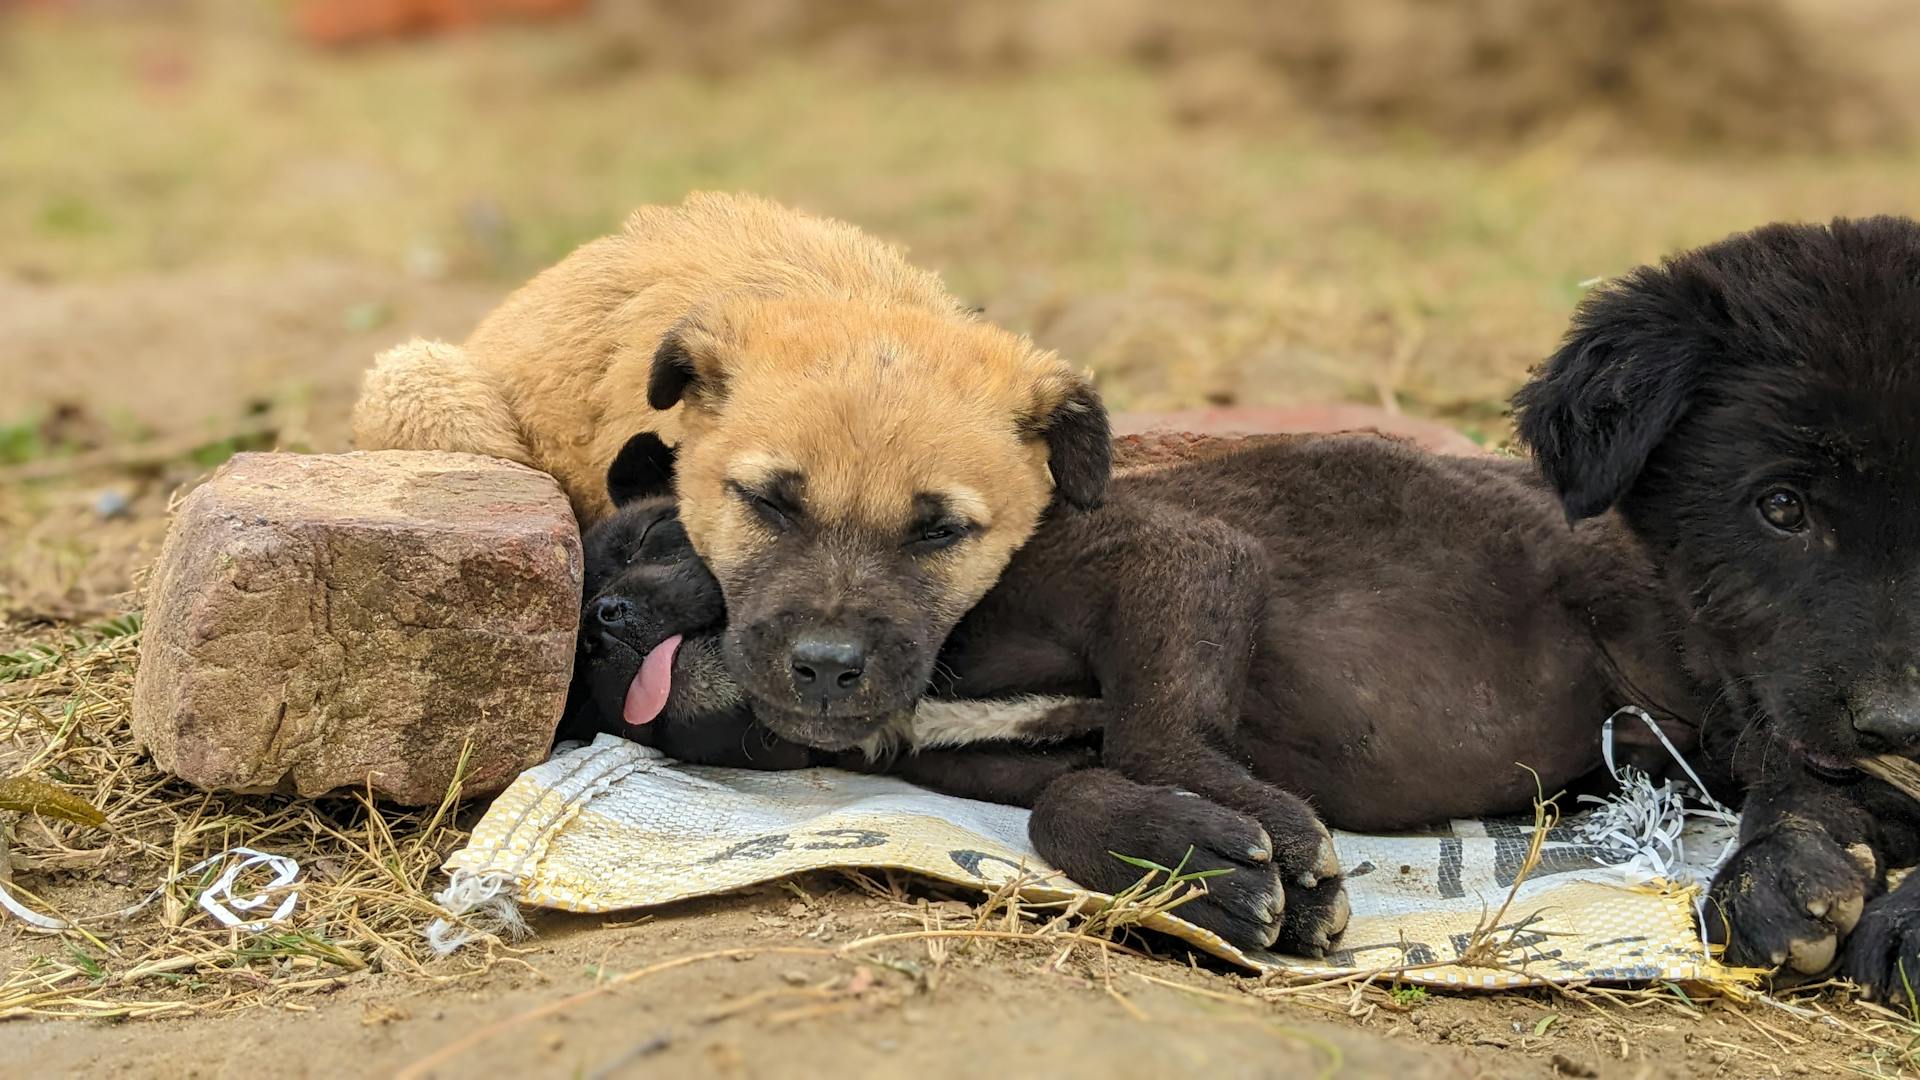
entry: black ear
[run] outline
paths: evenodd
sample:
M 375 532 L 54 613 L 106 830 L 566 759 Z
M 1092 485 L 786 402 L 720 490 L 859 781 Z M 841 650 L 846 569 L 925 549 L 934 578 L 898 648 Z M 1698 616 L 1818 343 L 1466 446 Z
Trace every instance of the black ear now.
M 666 334 L 657 348 L 651 367 L 648 388 L 648 399 L 652 409 L 664 411 L 679 403 L 697 376 L 696 365 L 682 331 L 677 328 Z
M 644 432 L 630 438 L 610 465 L 607 476 L 608 494 L 615 506 L 621 506 L 638 499 L 672 494 L 676 452 L 654 433 Z
M 1093 509 L 1101 504 L 1111 472 L 1112 442 L 1107 412 L 1096 391 L 1082 381 L 1040 422 L 1049 448 L 1049 466 L 1054 480 L 1056 500 L 1076 509 Z
M 1689 317 L 1681 286 L 1666 269 L 1642 268 L 1615 285 L 1590 296 L 1581 304 L 1562 346 L 1514 396 L 1518 436 L 1532 451 L 1540 469 L 1559 494 L 1570 522 L 1599 515 L 1620 501 L 1634 485 L 1652 454 L 1690 408 L 1705 360 L 1698 332 L 1698 316 Z

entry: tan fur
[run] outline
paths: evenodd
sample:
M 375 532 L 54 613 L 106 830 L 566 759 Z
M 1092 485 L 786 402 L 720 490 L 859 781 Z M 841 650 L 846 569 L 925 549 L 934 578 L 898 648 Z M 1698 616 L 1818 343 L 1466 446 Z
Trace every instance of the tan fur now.
M 889 535 L 906 527 L 915 494 L 938 494 L 957 507 L 970 506 L 981 529 L 975 540 L 934 563 L 960 613 L 986 592 L 1015 549 L 1024 542 L 1051 496 L 1045 443 L 1019 437 L 1018 418 L 1043 415 L 1076 384 L 1056 357 L 994 327 L 914 308 L 878 307 L 831 297 L 730 300 L 687 337 L 698 363 L 723 381 L 717 400 L 698 396 L 684 418 L 686 437 L 675 469 L 685 527 L 723 582 L 773 539 L 744 502 L 727 494 L 728 481 L 748 485 L 774 471 L 804 475 L 807 513 L 818 519 L 856 524 Z
M 363 448 L 463 449 L 524 462 L 556 476 L 586 524 L 609 513 L 605 469 L 630 435 L 649 430 L 680 446 L 679 492 L 690 539 L 723 579 L 769 540 L 764 529 L 725 487 L 741 470 L 788 468 L 805 475 L 809 515 L 881 529 L 905 528 L 915 493 L 943 494 L 981 509 L 985 531 L 938 562 L 956 617 L 989 588 L 1052 497 L 1047 446 L 1032 432 L 1083 383 L 1057 356 L 966 314 L 934 275 L 908 265 L 899 251 L 851 227 L 747 196 L 697 194 L 676 207 L 647 207 L 632 214 L 620 233 L 587 244 L 515 292 L 460 347 L 416 342 L 385 353 L 369 374 L 354 419 L 355 441 Z M 670 330 L 681 336 L 700 376 L 686 403 L 662 414 L 648 406 L 648 386 L 656 351 Z
M 365 376 L 353 416 L 355 443 L 363 449 L 448 449 L 487 455 L 536 466 L 540 465 L 522 437 L 518 421 L 496 381 L 468 362 L 460 346 L 416 339 L 381 353 Z
M 1059 696 L 1025 695 L 1001 700 L 963 700 L 923 698 L 916 707 L 907 741 L 912 748 L 922 750 L 961 746 L 979 742 L 1035 740 L 1059 736 L 1046 722 L 1055 710 L 1086 700 Z

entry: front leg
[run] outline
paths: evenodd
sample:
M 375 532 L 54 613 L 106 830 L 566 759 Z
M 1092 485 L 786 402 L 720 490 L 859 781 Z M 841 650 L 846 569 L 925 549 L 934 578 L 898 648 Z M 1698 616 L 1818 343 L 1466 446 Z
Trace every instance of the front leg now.
M 1253 656 L 1259 647 L 1271 578 L 1265 551 L 1252 536 L 1212 519 L 1157 519 L 1138 531 L 1114 571 L 1117 582 L 1094 665 L 1108 719 L 1104 726 L 1104 764 L 1134 781 L 1192 792 L 1221 807 L 1247 815 L 1263 826 L 1285 893 L 1287 912 L 1275 944 L 1285 951 L 1320 956 L 1344 929 L 1350 912 L 1331 835 L 1305 800 L 1255 777 L 1234 755 Z
M 1876 805 L 1895 792 L 1877 781 L 1833 782 L 1791 763 L 1752 789 L 1742 809 L 1741 846 L 1715 877 L 1706 907 L 1708 939 L 1725 945 L 1724 960 L 1737 965 L 1784 968 L 1799 976 L 1819 976 L 1830 970 L 1868 902 L 1885 890 L 1887 835 L 1876 818 Z

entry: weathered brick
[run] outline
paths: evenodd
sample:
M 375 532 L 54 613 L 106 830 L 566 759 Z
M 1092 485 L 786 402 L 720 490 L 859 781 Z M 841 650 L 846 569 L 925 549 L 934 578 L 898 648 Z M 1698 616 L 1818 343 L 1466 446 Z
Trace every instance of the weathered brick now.
M 515 464 L 465 454 L 391 451 L 332 455 L 242 454 L 181 503 L 152 576 L 132 714 L 136 734 L 162 767 L 208 789 L 313 794 L 367 785 L 384 798 L 407 804 L 435 803 L 450 785 L 464 741 L 472 739 L 465 793 L 493 793 L 546 754 L 565 702 L 579 609 L 582 561 L 578 531 L 565 498 L 549 476 Z

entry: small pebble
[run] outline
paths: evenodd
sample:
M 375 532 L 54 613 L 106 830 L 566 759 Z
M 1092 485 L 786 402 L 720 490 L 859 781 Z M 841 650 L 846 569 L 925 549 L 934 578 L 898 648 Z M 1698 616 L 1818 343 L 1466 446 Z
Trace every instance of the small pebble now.
M 111 520 L 127 516 L 131 508 L 130 499 L 125 493 L 116 489 L 106 489 L 97 494 L 93 501 L 92 508 L 96 516 L 104 520 Z

